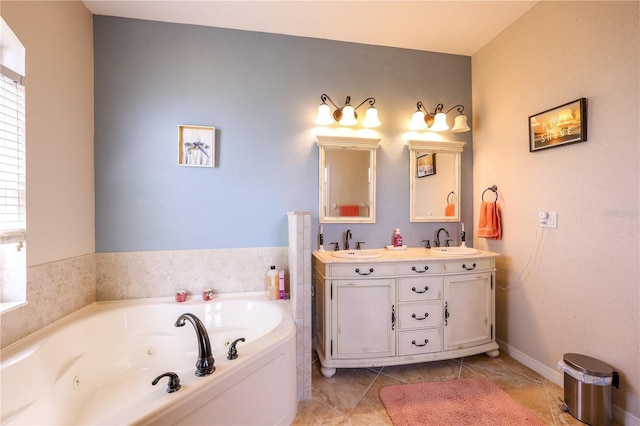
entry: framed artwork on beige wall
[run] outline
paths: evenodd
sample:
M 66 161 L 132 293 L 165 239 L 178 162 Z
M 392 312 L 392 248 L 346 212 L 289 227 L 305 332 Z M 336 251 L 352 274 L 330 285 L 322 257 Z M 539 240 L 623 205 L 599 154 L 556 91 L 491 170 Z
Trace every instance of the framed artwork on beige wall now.
M 587 121 L 586 98 L 581 98 L 576 100 L 543 112 L 533 115 L 529 117 L 529 148 L 530 152 L 585 141 L 587 140 Z

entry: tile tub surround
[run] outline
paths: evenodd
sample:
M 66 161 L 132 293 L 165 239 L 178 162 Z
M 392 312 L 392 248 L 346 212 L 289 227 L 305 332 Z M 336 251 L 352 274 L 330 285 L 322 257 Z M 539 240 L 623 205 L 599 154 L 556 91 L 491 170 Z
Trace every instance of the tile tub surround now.
M 97 301 L 173 296 L 177 290 L 185 289 L 191 295 L 200 296 L 204 289 L 213 289 L 214 293 L 264 291 L 264 276 L 270 265 L 276 265 L 277 269 L 288 269 L 287 247 L 267 247 L 259 248 L 147 251 L 133 252 L 96 253 L 96 297 Z
M 2 314 L 0 324 L 0 347 L 4 347 L 73 312 L 96 301 L 96 266 L 94 253 L 72 258 L 29 267 L 27 269 L 27 297 L 28 303 Z
M 311 399 L 312 337 L 311 279 L 311 212 L 289 212 L 288 217 L 289 247 L 289 258 L 291 305 L 297 332 L 296 340 L 297 376 L 297 382 L 298 400 Z

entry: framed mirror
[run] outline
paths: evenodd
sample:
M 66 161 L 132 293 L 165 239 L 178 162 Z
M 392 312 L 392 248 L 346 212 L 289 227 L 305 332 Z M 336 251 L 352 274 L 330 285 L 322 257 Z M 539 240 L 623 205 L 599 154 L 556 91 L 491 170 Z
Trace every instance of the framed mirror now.
M 317 135 L 317 141 L 319 148 L 319 223 L 375 223 L 376 165 L 376 153 L 380 140 L 376 138 L 366 138 L 327 136 Z
M 465 142 L 439 141 L 426 141 L 408 140 L 408 147 L 410 154 L 410 222 L 456 222 L 460 220 L 460 203 L 461 155 Z

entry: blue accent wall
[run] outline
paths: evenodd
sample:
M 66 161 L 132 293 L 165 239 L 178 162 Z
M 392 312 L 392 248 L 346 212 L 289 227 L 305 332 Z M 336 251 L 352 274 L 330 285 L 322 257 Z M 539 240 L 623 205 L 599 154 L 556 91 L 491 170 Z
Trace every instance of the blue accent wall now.
M 324 225 L 325 242 L 337 241 L 347 227 L 353 230 L 354 238 L 372 248 L 389 244 L 393 228 L 401 228 L 407 244 L 417 246 L 423 238 L 431 238 L 438 224 L 409 223 L 409 154 L 405 142 L 408 122 L 418 100 L 424 101 L 431 110 L 439 101 L 447 107 L 462 103 L 471 118 L 471 57 L 262 33 L 99 16 L 94 16 L 96 252 L 287 246 L 287 211 L 311 211 L 315 230 L 318 216 L 318 148 L 314 141 L 315 115 L 323 92 L 341 104 L 349 94 L 355 103 L 373 95 L 383 124 L 377 129 L 383 139 L 378 151 L 377 224 Z M 216 127 L 216 168 L 178 167 L 177 162 L 178 126 L 182 124 Z M 471 133 L 445 134 L 446 139 L 468 141 L 463 157 L 462 217 L 469 236 L 472 226 L 471 168 L 472 164 Z M 449 223 L 446 227 L 455 233 L 458 227 Z

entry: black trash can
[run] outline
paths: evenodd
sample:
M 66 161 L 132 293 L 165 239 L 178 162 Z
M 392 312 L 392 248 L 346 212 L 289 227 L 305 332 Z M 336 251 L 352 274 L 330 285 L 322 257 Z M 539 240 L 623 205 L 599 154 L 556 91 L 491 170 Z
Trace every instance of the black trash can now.
M 619 387 L 619 375 L 607 364 L 599 360 L 580 354 L 568 353 L 563 356 L 562 368 L 564 372 L 564 402 L 566 410 L 577 419 L 592 426 L 611 426 L 613 421 L 612 386 Z

